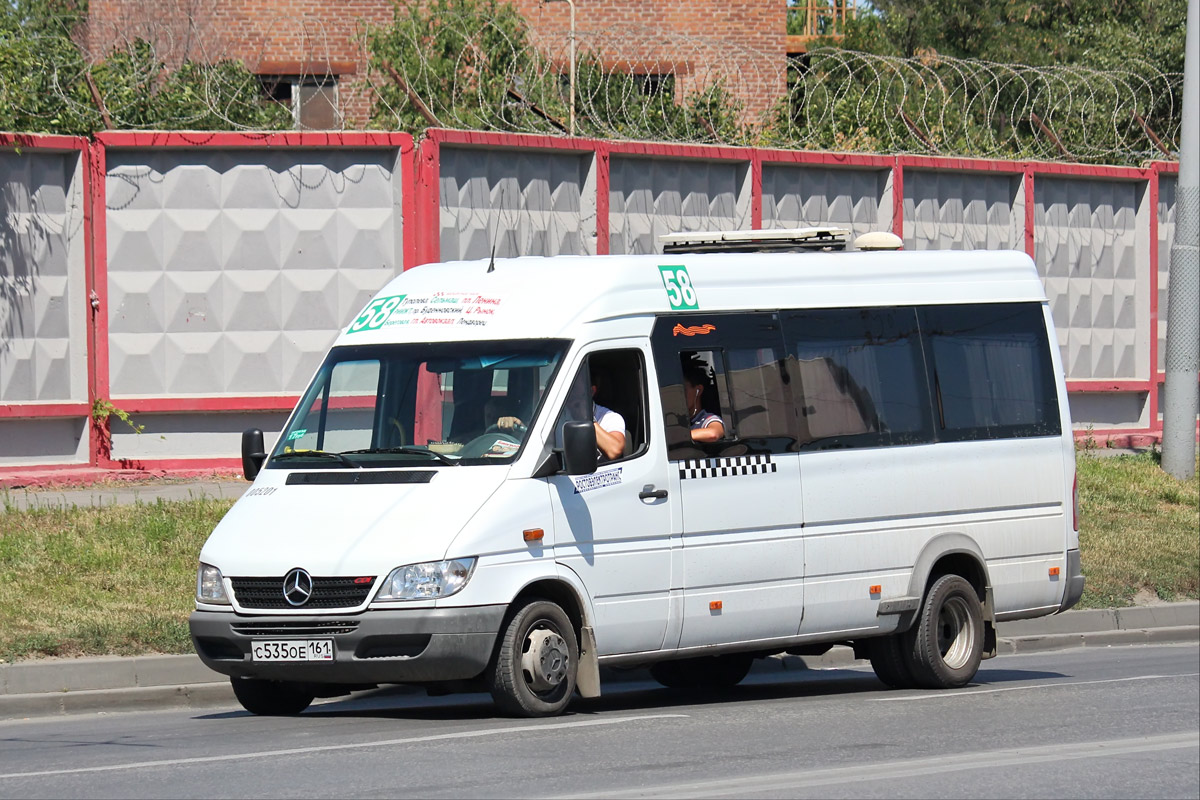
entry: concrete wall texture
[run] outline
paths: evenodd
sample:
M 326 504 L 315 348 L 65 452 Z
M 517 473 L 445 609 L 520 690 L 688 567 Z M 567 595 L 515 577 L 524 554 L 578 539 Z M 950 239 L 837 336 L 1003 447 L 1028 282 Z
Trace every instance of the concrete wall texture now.
M 1077 432 L 1149 441 L 1162 431 L 1158 411 L 1167 257 L 1173 232 L 1175 164 L 1134 168 L 815 153 L 585 140 L 433 130 L 417 149 L 406 134 L 206 134 L 104 133 L 94 142 L 63 137 L 0 137 L 0 471 L 89 465 L 105 468 L 234 468 L 241 429 L 254 426 L 275 434 L 336 333 L 392 275 L 419 263 L 497 256 L 660 252 L 657 236 L 670 231 L 842 225 L 857 233 L 888 228 L 901 235 L 907 249 L 1019 249 L 1031 254 L 1044 280 L 1059 338 Z M 142 432 L 93 409 L 108 403 L 132 415 Z

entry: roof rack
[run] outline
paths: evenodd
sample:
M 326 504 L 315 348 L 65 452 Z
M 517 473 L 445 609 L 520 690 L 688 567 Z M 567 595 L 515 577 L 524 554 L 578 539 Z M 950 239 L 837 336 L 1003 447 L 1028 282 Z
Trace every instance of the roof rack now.
M 693 232 L 666 234 L 659 237 L 664 254 L 681 253 L 731 253 L 826 251 L 844 250 L 851 230 L 843 228 L 825 226 L 808 228 Z

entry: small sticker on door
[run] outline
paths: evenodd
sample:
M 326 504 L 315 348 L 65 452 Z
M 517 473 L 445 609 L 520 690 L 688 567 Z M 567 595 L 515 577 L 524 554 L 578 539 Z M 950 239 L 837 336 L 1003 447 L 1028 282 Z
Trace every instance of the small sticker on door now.
M 621 484 L 622 480 L 621 473 L 623 468 L 617 468 L 578 477 L 572 479 L 575 487 L 575 493 L 581 493 L 610 486 Z

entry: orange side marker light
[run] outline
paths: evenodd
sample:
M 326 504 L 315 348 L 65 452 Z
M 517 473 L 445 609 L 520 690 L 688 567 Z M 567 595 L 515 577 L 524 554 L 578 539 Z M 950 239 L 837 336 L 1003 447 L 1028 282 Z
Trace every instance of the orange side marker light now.
M 871 585 L 869 588 L 869 594 L 876 595 L 881 594 L 881 585 Z
M 1049 568 L 1049 577 L 1058 577 L 1060 574 L 1060 567 L 1054 566 Z
M 711 601 L 709 604 L 709 608 L 710 612 L 720 612 L 723 608 L 723 601 L 718 600 L 716 601 Z
M 523 538 L 525 542 L 538 542 L 543 540 L 544 536 L 544 530 L 541 528 L 533 528 L 523 530 Z

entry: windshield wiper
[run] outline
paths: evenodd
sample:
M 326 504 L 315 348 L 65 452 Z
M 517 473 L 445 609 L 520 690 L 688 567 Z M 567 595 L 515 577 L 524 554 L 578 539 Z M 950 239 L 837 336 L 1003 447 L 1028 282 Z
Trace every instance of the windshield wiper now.
M 443 454 L 438 452 L 419 447 L 411 446 L 397 446 L 386 448 L 369 448 L 354 450 L 344 451 L 345 454 L 385 454 L 396 453 L 426 455 L 433 457 L 447 465 L 454 466 L 458 466 L 460 462 L 450 458 Z
M 348 467 L 355 468 L 361 468 L 361 465 L 340 453 L 320 450 L 307 450 L 305 451 L 293 451 L 281 453 L 273 456 L 271 460 L 282 460 L 298 458 L 324 458 L 334 460 Z

